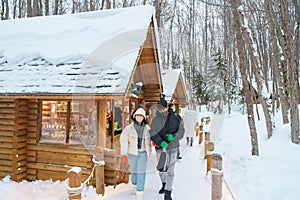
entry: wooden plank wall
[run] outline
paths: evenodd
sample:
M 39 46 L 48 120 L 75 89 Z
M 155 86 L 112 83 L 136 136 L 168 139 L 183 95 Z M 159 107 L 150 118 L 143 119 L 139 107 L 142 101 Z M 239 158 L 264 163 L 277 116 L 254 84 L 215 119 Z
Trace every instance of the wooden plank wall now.
M 30 153 L 32 161 L 27 164 L 28 169 L 33 173 L 27 173 L 32 175 L 29 179 L 48 180 L 46 179 L 59 180 L 64 180 L 67 178 L 67 174 L 68 170 L 75 166 L 81 167 L 82 171 L 82 182 L 86 180 L 90 174 L 92 170 L 93 165 L 92 160 L 92 153 L 87 149 L 83 147 L 70 147 L 57 145 L 43 144 L 37 145 L 27 145 L 28 152 L 33 152 L 35 153 Z
M 13 140 L 15 131 L 14 127 L 15 119 L 15 109 L 16 105 L 14 99 L 0 99 L 0 167 L 0 177 L 1 179 L 7 175 L 8 175 L 12 176 L 12 170 L 13 150 Z
M 12 176 L 12 179 L 16 181 L 20 181 L 26 177 L 27 163 L 26 158 L 26 154 L 27 148 L 26 150 L 27 142 L 27 133 L 28 105 L 28 100 L 15 100 L 16 109 L 15 110 L 15 125 L 14 123 L 15 129 L 14 139 L 13 154 Z
M 27 145 L 31 145 L 37 145 L 38 141 L 38 121 L 39 105 L 38 100 L 29 99 L 28 104 L 28 119 L 27 124 L 28 122 L 27 133 Z M 36 150 L 32 150 L 28 149 L 28 146 L 27 147 L 26 157 L 27 161 L 27 174 L 26 179 L 31 181 L 36 180 L 36 178 L 37 170 L 35 169 L 29 168 L 28 166 L 32 165 L 31 164 L 36 162 L 36 157 L 37 153 Z
M 26 163 L 27 127 L 28 100 L 4 99 L 0 99 L 0 167 L 0 178 L 10 175 L 14 181 L 19 181 L 26 177 Z

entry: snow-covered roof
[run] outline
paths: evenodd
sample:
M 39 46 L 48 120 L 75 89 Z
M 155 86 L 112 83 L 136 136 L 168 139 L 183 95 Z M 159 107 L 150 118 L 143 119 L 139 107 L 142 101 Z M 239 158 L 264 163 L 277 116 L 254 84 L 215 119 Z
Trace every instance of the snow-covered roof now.
M 177 85 L 180 80 L 180 76 L 182 76 L 181 71 L 180 69 L 171 69 L 167 70 L 162 70 L 161 72 L 163 88 L 163 92 L 165 95 L 165 99 L 168 101 L 170 101 L 175 93 Z M 187 96 L 185 92 L 186 90 L 184 83 L 182 81 L 182 90 L 179 90 L 185 93 L 180 95 L 183 95 L 179 98 L 185 98 L 184 103 L 187 99 Z
M 91 93 L 95 94 L 124 93 L 126 89 L 141 48 L 146 38 L 148 29 L 154 15 L 154 7 L 150 6 L 139 6 L 127 8 L 99 11 L 69 15 L 38 17 L 24 19 L 0 21 L 0 94 L 40 94 L 45 93 L 54 94 Z

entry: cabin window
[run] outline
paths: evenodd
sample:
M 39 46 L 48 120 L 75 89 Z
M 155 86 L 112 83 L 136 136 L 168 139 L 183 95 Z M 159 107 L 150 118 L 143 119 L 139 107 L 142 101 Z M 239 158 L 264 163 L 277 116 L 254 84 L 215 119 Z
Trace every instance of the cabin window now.
M 92 145 L 96 143 L 97 121 L 97 107 L 95 101 L 87 100 L 75 100 L 71 101 L 42 101 L 42 117 L 41 142 L 44 143 L 48 142 L 49 143 L 75 144 Z
M 77 144 L 92 145 L 96 143 L 97 127 L 98 122 L 97 117 L 97 105 L 95 101 L 89 100 L 76 100 L 71 102 L 70 122 L 71 126 L 70 131 L 70 137 L 69 143 L 73 144 Z

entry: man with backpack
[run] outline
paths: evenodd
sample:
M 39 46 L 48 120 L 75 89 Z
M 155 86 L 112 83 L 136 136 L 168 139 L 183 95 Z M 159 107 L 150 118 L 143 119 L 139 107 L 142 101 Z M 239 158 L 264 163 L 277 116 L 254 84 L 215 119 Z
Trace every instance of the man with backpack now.
M 175 164 L 177 160 L 177 154 L 179 146 L 179 140 L 183 138 L 184 134 L 184 129 L 181 122 L 180 118 L 174 114 L 172 109 L 168 109 L 168 106 L 166 101 L 163 96 L 159 102 L 158 101 L 156 115 L 153 119 L 151 123 L 151 127 L 150 131 L 151 139 L 155 144 L 156 154 L 157 155 L 159 175 L 162 183 L 162 187 L 159 191 L 160 194 L 164 194 L 164 200 L 172 200 L 171 193 L 173 189 L 174 174 Z M 160 159 L 164 157 L 166 159 Z

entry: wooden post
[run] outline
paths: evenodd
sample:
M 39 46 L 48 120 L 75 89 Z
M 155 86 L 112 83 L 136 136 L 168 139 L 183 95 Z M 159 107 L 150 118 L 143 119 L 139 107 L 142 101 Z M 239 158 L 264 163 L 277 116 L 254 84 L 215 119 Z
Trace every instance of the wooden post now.
M 99 120 L 98 123 L 99 124 L 97 136 L 97 140 L 96 142 L 97 146 L 102 146 L 104 149 L 106 146 L 106 132 L 107 114 L 107 108 L 106 99 L 102 100 L 101 99 L 98 105 L 98 115 L 99 113 L 98 120 Z
M 210 122 L 211 121 L 210 117 L 206 117 L 206 124 L 207 126 Z
M 81 194 L 80 189 L 81 191 L 81 168 L 77 167 L 74 167 L 70 169 L 67 174 L 69 181 L 69 190 L 68 188 L 69 194 L 69 200 L 77 199 L 81 199 Z
M 199 122 L 196 122 L 195 127 L 195 133 L 197 137 L 199 134 Z
M 201 124 L 205 122 L 205 118 L 203 116 L 201 119 Z
M 207 151 L 207 147 L 208 143 L 210 140 L 210 132 L 205 132 L 205 137 L 204 152 L 204 159 L 206 159 Z
M 99 146 L 97 146 L 94 151 L 94 158 L 93 163 L 94 162 L 96 166 L 95 169 L 96 187 L 96 193 L 104 195 L 105 190 L 104 183 L 104 151 L 103 147 Z M 103 162 L 103 164 L 99 164 L 102 160 Z
M 201 118 L 201 122 L 199 128 L 199 144 L 201 144 L 203 140 L 203 123 Z
M 199 131 L 199 144 L 201 144 L 203 140 L 203 131 Z
M 207 147 L 207 174 L 209 170 L 210 171 L 212 167 L 212 159 L 214 148 L 214 143 L 212 142 L 208 142 Z
M 212 157 L 212 170 L 211 168 L 212 176 L 212 200 L 221 200 L 222 198 L 222 179 L 223 175 L 222 166 L 222 157 L 220 154 L 214 153 Z
M 202 121 L 199 127 L 200 131 L 203 131 L 203 125 L 204 125 Z

